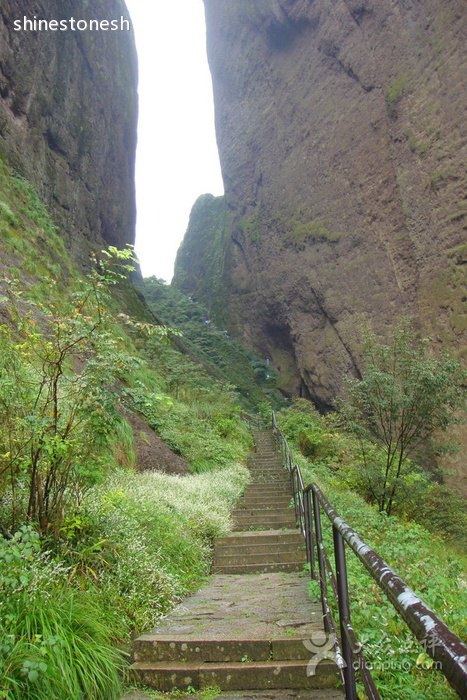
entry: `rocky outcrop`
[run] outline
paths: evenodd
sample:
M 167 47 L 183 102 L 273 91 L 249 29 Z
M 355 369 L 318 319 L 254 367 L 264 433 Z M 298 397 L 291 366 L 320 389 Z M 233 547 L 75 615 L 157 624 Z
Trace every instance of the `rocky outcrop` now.
M 366 315 L 381 333 L 401 314 L 412 314 L 438 347 L 460 348 L 466 324 L 462 315 L 466 217 L 463 125 L 465 102 L 464 83 L 466 72 L 465 5 L 462 0 L 407 2 L 398 0 L 260 0 L 250 3 L 205 0 L 209 60 L 213 79 L 217 135 L 224 181 L 229 228 L 222 267 L 226 315 L 231 330 L 265 355 L 271 356 L 287 393 L 307 395 L 323 408 L 331 406 L 347 373 L 358 373 L 359 360 L 355 331 L 358 319 Z M 190 265 L 180 256 L 177 267 Z
M 135 209 L 134 182 L 137 106 L 137 62 L 133 31 L 14 31 L 14 21 L 23 17 L 47 19 L 98 19 L 129 18 L 123 0 L 104 0 L 98 3 L 69 0 L 2 0 L 0 7 L 0 151 L 17 170 L 34 183 L 40 196 L 47 204 L 75 259 L 85 261 L 90 246 L 104 242 L 120 247 L 134 240 Z
M 191 211 L 187 230 L 182 243 L 177 253 L 174 275 L 172 282 L 175 287 L 191 297 L 194 301 L 201 300 L 205 303 L 207 310 L 221 325 L 225 323 L 224 315 L 226 296 L 225 282 L 223 272 L 223 265 L 225 254 L 225 244 L 228 233 L 229 221 L 223 196 L 214 197 L 211 193 L 200 196 L 196 201 Z

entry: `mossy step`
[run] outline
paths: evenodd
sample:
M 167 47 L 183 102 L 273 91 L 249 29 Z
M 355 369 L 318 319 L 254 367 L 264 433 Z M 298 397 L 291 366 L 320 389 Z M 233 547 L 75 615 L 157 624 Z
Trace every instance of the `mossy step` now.
M 334 688 L 338 680 L 336 664 L 324 659 L 317 667 L 314 675 L 307 675 L 307 660 L 292 660 L 290 661 L 271 661 L 188 664 L 156 662 L 136 662 L 131 668 L 131 675 L 145 685 L 163 691 L 169 691 L 174 688 L 186 689 L 190 686 L 195 689 L 218 686 L 222 690 L 257 690 L 271 688 L 275 689 L 316 688 Z

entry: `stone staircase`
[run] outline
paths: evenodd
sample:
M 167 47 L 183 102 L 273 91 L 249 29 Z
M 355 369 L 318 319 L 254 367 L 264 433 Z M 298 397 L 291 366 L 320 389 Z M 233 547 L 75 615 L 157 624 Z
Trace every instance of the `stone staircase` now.
M 203 588 L 172 611 L 151 633 L 140 636 L 134 643 L 133 677 L 144 685 L 161 691 L 218 686 L 224 691 L 270 691 L 284 694 L 300 688 L 300 697 L 325 699 L 343 697 L 336 689 L 339 678 L 335 663 L 325 658 L 317 664 L 311 676 L 306 672 L 311 657 L 309 640 L 318 635 L 318 647 L 324 642 L 320 601 L 310 599 L 307 590 L 308 576 L 304 573 L 305 554 L 302 535 L 296 530 L 288 477 L 282 466 L 270 430 L 256 433 L 256 449 L 249 461 L 252 480 L 233 513 L 235 529 L 231 534 L 216 541 L 212 577 Z M 235 693 L 234 697 L 239 700 L 252 696 Z M 302 696 L 301 689 L 308 694 Z
M 215 544 L 213 572 L 221 574 L 236 574 L 285 571 L 302 571 L 306 560 L 303 538 L 295 526 L 295 514 L 291 504 L 290 482 L 286 471 L 283 467 L 271 431 L 256 433 L 256 451 L 250 456 L 248 464 L 252 479 L 233 512 L 234 530 L 229 536 L 217 539 Z

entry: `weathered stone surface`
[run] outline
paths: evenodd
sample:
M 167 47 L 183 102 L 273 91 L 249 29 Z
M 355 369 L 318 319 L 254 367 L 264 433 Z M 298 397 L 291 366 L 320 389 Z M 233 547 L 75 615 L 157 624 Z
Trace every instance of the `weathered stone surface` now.
M 35 184 L 40 196 L 48 206 L 75 260 L 86 260 L 89 247 L 104 242 L 121 247 L 134 241 L 135 208 L 134 187 L 134 168 L 137 110 L 137 61 L 132 31 L 14 31 L 13 21 L 24 17 L 43 19 L 110 19 L 128 16 L 123 0 L 104 0 L 98 3 L 66 0 L 2 0 L 0 7 L 0 150 L 17 170 Z

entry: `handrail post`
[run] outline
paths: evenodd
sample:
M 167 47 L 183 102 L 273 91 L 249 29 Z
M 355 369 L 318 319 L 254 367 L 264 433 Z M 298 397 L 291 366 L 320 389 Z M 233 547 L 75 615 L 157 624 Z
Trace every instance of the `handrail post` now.
M 313 524 L 312 505 L 310 491 L 306 489 L 304 494 L 305 514 L 305 529 L 306 537 L 307 557 L 310 564 L 310 575 L 312 579 L 316 579 L 315 570 L 315 556 L 314 547 Z
M 326 605 L 327 594 L 326 575 L 324 559 L 322 548 L 323 548 L 319 500 L 317 495 L 313 489 L 313 505 L 315 528 L 317 553 L 318 561 L 319 579 L 321 595 L 321 602 L 323 614 L 323 622 L 325 631 L 328 635 L 331 631 L 330 629 Z
M 336 572 L 336 577 L 338 597 L 339 620 L 340 624 L 342 654 L 345 664 L 343 670 L 345 689 L 345 696 L 346 700 L 357 700 L 357 694 L 353 661 L 352 649 L 347 634 L 347 628 L 350 624 L 350 609 L 347 578 L 347 573 L 344 538 L 333 523 L 333 536 Z
M 293 498 L 295 514 L 295 520 L 297 524 L 299 517 L 298 494 L 298 477 L 296 469 L 294 468 L 291 473 L 292 473 L 293 491 Z

